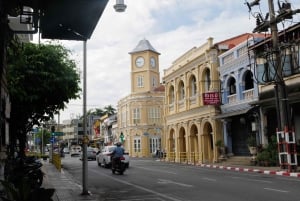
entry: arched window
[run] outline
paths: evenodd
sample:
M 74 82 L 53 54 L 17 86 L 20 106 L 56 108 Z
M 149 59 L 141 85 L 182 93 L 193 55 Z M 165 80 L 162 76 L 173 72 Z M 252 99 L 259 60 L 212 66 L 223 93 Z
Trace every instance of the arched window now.
M 174 91 L 174 86 L 171 86 L 169 90 L 169 104 L 170 104 L 174 103 L 174 98 L 175 100 L 174 94 L 175 96 Z
M 179 100 L 183 100 L 185 97 L 184 85 L 183 81 L 180 81 L 179 86 Z
M 230 78 L 229 85 L 229 95 L 237 94 L 236 93 L 236 82 L 234 78 L 232 78 L 234 77 Z
M 205 91 L 209 91 L 211 86 L 211 78 L 210 71 L 208 68 L 205 72 L 204 76 L 205 90 Z
M 253 79 L 253 75 L 251 71 L 247 71 L 245 77 L 245 90 L 253 89 L 254 87 Z
M 192 77 L 191 75 L 190 82 L 190 95 L 191 97 L 196 95 L 197 90 L 196 85 L 196 79 L 194 75 Z

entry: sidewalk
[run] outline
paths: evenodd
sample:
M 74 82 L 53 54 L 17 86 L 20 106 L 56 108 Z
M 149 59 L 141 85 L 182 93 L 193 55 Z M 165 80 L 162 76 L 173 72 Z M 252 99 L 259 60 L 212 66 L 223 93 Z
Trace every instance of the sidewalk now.
M 93 201 L 97 201 L 97 199 L 92 195 L 81 195 L 82 191 L 82 186 L 74 181 L 70 175 L 68 175 L 68 173 L 63 171 L 63 168 L 60 173 L 53 164 L 48 162 L 49 161 L 44 162 L 43 160 L 43 170 L 45 174 L 43 185 L 43 187 L 48 188 L 54 188 L 55 190 L 53 197 L 52 196 L 53 201 L 81 201 L 86 200 Z

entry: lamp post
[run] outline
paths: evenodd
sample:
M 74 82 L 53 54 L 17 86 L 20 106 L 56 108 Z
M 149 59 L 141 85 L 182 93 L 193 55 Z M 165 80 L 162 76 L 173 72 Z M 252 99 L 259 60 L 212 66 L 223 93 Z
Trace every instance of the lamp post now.
M 87 142 L 86 140 L 88 136 L 87 137 L 86 128 L 86 43 L 87 43 L 85 39 L 83 42 L 83 138 L 82 142 L 83 146 L 82 165 L 82 172 L 83 184 L 82 195 L 88 195 L 89 193 L 87 189 L 87 171 L 88 167 L 87 166 Z
M 86 67 L 86 62 L 87 58 L 86 55 L 86 51 L 87 39 L 83 38 L 83 86 L 83 138 L 82 142 L 83 146 L 82 155 L 82 191 L 81 195 L 88 195 L 90 194 L 87 188 L 87 172 L 88 168 L 87 157 L 87 150 L 88 138 L 86 124 L 86 94 L 87 89 L 86 84 L 86 72 L 87 74 Z M 117 12 L 124 12 L 127 6 L 124 4 L 124 0 L 116 0 L 116 5 L 115 3 L 114 7 Z M 78 34 L 80 33 L 75 33 Z

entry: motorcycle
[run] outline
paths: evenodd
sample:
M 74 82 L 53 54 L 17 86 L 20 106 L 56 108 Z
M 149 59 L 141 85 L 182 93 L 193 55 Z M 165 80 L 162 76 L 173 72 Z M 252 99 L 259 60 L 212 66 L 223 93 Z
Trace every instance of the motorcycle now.
M 117 171 L 121 176 L 123 174 L 126 169 L 125 158 L 123 157 L 115 157 L 117 158 L 112 158 L 112 172 L 114 175 Z
M 22 180 L 20 179 L 24 179 L 28 181 L 31 188 L 40 188 L 43 182 L 44 173 L 41 171 L 42 164 L 39 160 L 34 157 L 26 157 L 24 158 L 18 158 L 14 160 L 14 159 L 11 160 L 6 163 L 5 168 L 4 175 L 6 180 L 12 182 L 16 187 Z

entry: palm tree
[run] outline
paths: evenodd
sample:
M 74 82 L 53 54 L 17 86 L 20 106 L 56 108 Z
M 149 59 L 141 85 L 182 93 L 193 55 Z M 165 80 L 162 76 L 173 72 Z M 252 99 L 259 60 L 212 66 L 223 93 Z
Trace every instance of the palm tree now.
M 96 108 L 94 112 L 92 114 L 97 116 L 101 116 L 100 117 L 104 115 L 105 113 L 105 111 L 104 110 L 100 108 Z
M 111 106 L 113 105 L 109 105 L 104 107 L 104 112 L 108 114 L 108 115 L 112 115 L 115 114 L 116 109 Z

